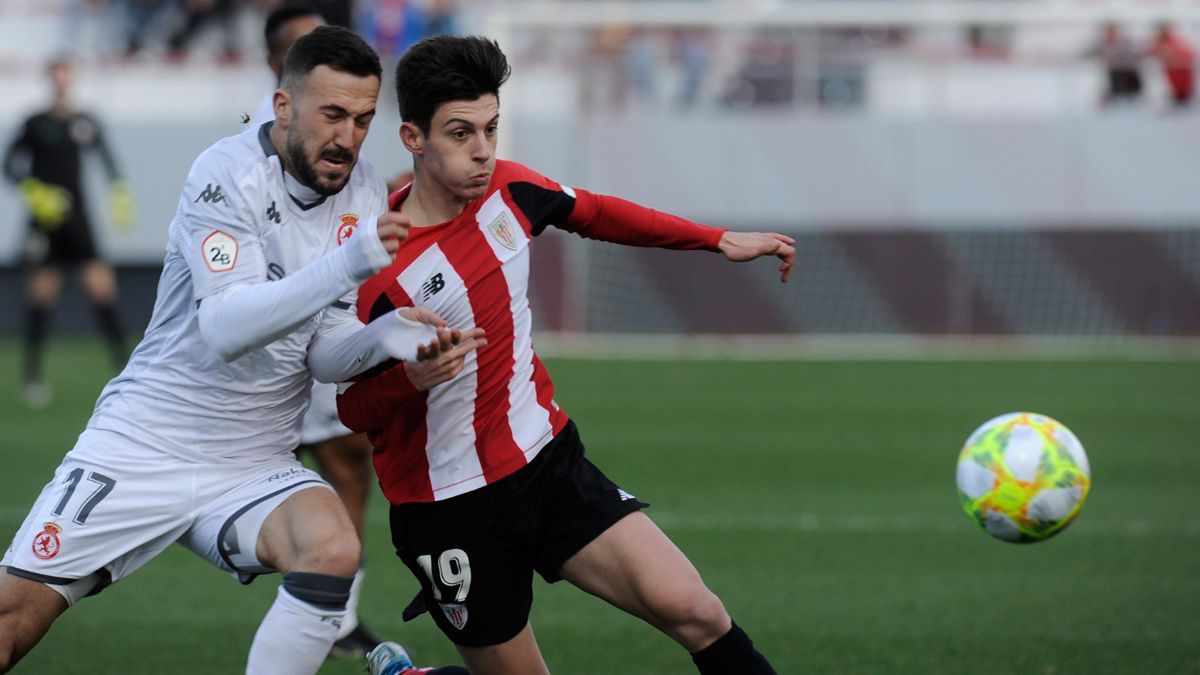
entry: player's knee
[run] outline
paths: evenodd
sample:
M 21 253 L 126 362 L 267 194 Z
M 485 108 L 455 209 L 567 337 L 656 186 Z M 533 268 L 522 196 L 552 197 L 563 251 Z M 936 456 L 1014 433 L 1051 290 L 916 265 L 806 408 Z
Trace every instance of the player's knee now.
M 683 592 L 664 593 L 658 596 L 652 610 L 661 624 L 678 640 L 684 643 L 702 643 L 716 638 L 728 630 L 729 624 L 728 614 L 719 598 L 703 585 L 700 584 Z
M 340 576 L 353 576 L 359 567 L 361 556 L 361 545 L 356 534 L 351 530 L 347 532 L 333 532 L 325 537 L 316 538 L 301 550 L 297 564 L 294 569 L 309 572 Z

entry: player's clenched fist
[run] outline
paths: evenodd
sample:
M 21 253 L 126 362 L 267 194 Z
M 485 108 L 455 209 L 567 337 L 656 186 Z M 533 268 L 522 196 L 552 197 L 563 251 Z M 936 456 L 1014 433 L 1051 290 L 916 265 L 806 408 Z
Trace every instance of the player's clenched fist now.
M 407 238 L 411 222 L 409 218 L 397 211 L 388 211 L 377 220 L 377 230 L 378 236 L 388 254 L 394 255 L 402 241 Z

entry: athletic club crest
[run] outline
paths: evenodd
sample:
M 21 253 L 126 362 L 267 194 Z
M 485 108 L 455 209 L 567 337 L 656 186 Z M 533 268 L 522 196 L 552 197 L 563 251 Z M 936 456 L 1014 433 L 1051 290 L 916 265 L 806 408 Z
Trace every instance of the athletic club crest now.
M 465 605 L 460 603 L 439 603 L 442 610 L 448 621 L 458 630 L 463 630 L 468 620 L 468 611 Z
M 339 245 L 343 244 L 355 231 L 358 225 L 358 216 L 355 214 L 343 214 L 340 218 L 340 223 L 337 230 L 337 239 Z
M 495 238 L 500 243 L 507 248 L 515 251 L 517 247 L 514 233 L 506 213 L 502 213 L 489 224 L 487 228 Z
M 61 549 L 61 543 L 58 535 L 61 530 L 55 523 L 44 523 L 44 529 L 33 539 L 32 549 L 34 556 L 41 560 L 50 560 L 57 556 Z

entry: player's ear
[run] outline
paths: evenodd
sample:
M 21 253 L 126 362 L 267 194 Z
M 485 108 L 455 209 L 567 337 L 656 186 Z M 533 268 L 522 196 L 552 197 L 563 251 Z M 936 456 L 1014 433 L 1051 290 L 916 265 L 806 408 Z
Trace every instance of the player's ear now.
M 282 128 L 287 128 L 290 122 L 290 118 L 292 113 L 292 99 L 291 92 L 284 88 L 279 88 L 274 92 L 273 99 L 273 105 L 277 124 Z
M 411 122 L 403 122 L 399 130 L 399 134 L 402 142 L 407 150 L 414 155 L 422 155 L 425 138 L 419 127 L 415 124 Z

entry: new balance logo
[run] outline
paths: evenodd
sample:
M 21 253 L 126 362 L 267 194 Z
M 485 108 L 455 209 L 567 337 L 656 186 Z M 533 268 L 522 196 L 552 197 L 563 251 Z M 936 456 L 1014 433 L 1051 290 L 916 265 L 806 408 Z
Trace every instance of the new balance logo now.
M 437 273 L 425 282 L 422 286 L 422 291 L 423 299 L 427 301 L 431 296 L 435 295 L 445 287 L 445 283 L 442 273 Z
M 280 214 L 276 208 L 276 202 L 273 201 L 266 211 L 266 217 L 268 221 L 273 221 L 277 224 L 281 224 L 281 218 Z
M 207 203 L 219 203 L 225 200 L 225 196 L 220 185 L 219 184 L 214 187 L 210 182 L 194 202 L 195 204 L 202 199 Z

